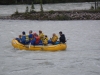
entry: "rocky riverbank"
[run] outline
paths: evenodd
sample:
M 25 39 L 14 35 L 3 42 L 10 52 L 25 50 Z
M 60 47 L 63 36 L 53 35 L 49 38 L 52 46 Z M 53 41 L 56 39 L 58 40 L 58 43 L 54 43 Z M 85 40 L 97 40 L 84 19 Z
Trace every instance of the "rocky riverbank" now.
M 75 11 L 77 10 L 73 11 L 51 11 L 40 13 L 42 12 L 38 12 L 24 13 L 17 13 L 13 14 L 10 16 L 0 17 L 0 19 L 5 19 L 20 20 L 100 20 L 100 11 L 93 11 L 87 10 L 89 11 L 85 10 L 81 10 Z

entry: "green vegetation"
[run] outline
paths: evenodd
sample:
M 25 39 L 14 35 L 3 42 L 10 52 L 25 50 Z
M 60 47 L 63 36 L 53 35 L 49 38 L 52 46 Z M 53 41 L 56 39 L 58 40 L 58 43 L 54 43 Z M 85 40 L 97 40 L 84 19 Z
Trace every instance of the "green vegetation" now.
M 28 19 L 33 20 L 91 20 L 89 19 L 96 20 L 100 20 L 100 16 L 96 16 L 99 15 L 100 15 L 100 7 L 94 8 L 96 7 L 91 6 L 90 10 L 82 10 L 68 11 L 52 11 L 54 10 L 48 11 L 43 12 L 45 11 L 43 11 L 42 0 L 40 0 L 40 12 L 38 12 L 34 11 L 34 6 L 33 1 L 30 9 L 30 13 L 29 11 L 29 7 L 27 5 L 26 10 L 24 13 L 19 13 L 17 9 L 16 10 L 16 11 L 13 15 L 12 13 L 11 19 L 27 19 L 30 20 Z
M 30 13 L 31 12 L 25 13 L 16 13 L 18 14 L 15 13 L 9 18 L 14 19 L 29 20 L 100 20 L 100 15 L 99 17 L 100 13 L 100 9 L 98 10 L 82 10 L 68 11 L 52 11 L 52 10 L 47 12 L 43 12 L 42 16 L 41 14 L 41 10 L 40 12 Z
M 33 1 L 31 7 L 30 12 L 35 12 L 34 9 L 35 9 L 34 6 Z
M 11 4 L 15 4 L 15 0 L 0 0 L 0 4 L 4 4 L 7 5 Z
M 27 5 L 25 13 L 28 13 L 29 11 L 29 7 Z
M 17 8 L 16 11 L 14 14 L 18 15 L 19 13 Z
M 95 6 L 91 6 L 90 10 L 73 10 L 73 11 L 54 11 L 55 10 L 45 11 L 43 10 L 43 6 L 42 5 L 44 3 L 45 0 L 36 0 L 36 2 L 35 2 L 35 0 L 31 0 L 32 1 L 33 1 L 31 4 L 32 4 L 30 9 L 30 8 L 27 6 L 26 9 L 24 13 L 20 13 L 20 12 L 19 13 L 17 8 L 15 13 L 11 15 L 10 19 L 23 19 L 24 20 L 25 19 L 25 20 L 100 20 L 100 16 L 99 15 L 100 15 L 100 7 L 98 7 L 98 2 L 97 1 L 95 1 Z M 35 8 L 34 8 L 34 3 L 38 3 L 38 1 L 39 1 L 39 4 L 40 4 L 40 11 L 39 12 L 37 12 L 34 10 Z M 55 3 L 55 1 L 56 1 L 56 3 L 60 2 L 60 1 L 64 2 L 65 0 L 50 0 L 48 1 L 48 0 L 46 0 L 48 4 L 49 3 L 49 1 L 51 1 L 52 2 Z M 70 0 L 70 1 L 78 1 L 78 0 Z M 20 0 L 23 1 L 22 3 L 24 3 L 24 0 Z M 85 0 L 80 0 L 80 1 L 85 1 Z M 16 0 L 16 3 L 19 2 Z M 68 1 L 68 0 L 65 1 Z M 29 11 L 29 10 L 31 10 Z M 28 0 L 27 0 L 28 1 Z M 30 1 L 30 0 L 29 0 Z M 88 1 L 88 0 L 87 0 Z M 34 2 L 34 3 L 33 2 Z

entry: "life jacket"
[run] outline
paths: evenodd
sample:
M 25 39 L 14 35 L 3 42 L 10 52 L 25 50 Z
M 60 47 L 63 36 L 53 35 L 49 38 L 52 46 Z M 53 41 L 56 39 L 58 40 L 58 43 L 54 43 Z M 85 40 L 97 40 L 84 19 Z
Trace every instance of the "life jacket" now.
M 35 45 L 36 38 L 33 38 L 30 43 L 32 44 L 30 45 Z
M 35 43 L 35 44 L 39 44 L 40 40 L 40 37 L 38 36 L 36 37 L 34 38 L 36 38 Z
M 46 36 L 43 41 L 43 44 L 46 45 L 48 44 L 48 38 Z
M 21 43 L 24 44 L 25 44 L 26 40 L 26 35 L 22 35 Z
M 44 34 L 42 33 L 39 34 L 40 40 L 42 40 L 43 42 L 44 38 Z
M 23 44 L 28 44 L 29 42 L 29 36 L 27 35 L 22 35 L 21 42 Z
M 33 35 L 33 34 L 29 34 L 28 36 L 30 41 L 31 39 L 32 41 Z
M 54 36 L 53 36 L 51 40 L 52 42 L 56 42 L 58 40 L 58 36 L 56 35 Z
M 40 38 L 37 33 L 33 33 L 33 37 L 35 38 L 35 44 L 38 45 L 40 41 Z
M 29 40 L 29 36 L 27 34 L 26 36 L 26 42 L 30 41 Z

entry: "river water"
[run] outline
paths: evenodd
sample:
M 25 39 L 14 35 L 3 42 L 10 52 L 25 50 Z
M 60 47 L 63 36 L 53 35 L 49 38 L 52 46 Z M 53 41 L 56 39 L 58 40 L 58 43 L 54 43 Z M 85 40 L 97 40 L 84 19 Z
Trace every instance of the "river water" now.
M 90 9 L 92 5 L 93 7 L 94 5 L 94 3 L 92 2 L 88 2 L 90 3 L 86 2 L 84 3 L 66 3 L 52 4 L 43 4 L 43 7 L 44 11 L 56 10 L 60 11 L 59 10 L 61 11 L 62 10 L 75 10 L 86 9 Z M 0 5 L 0 16 L 4 16 L 13 14 L 17 9 L 19 12 L 25 12 L 27 6 L 29 7 L 29 11 L 31 6 L 31 5 Z M 38 4 L 34 4 L 35 9 L 33 10 L 37 11 L 40 11 L 40 5 Z
M 100 75 L 100 20 L 82 20 L 76 21 L 78 20 L 72 21 L 39 21 L 33 20 L 35 21 L 29 20 L 0 20 L 0 61 L 0 75 Z M 56 33 L 58 36 L 59 31 L 61 31 L 65 34 L 67 39 L 69 40 L 67 42 L 68 48 L 64 51 L 50 52 L 34 51 L 17 50 L 13 48 L 11 44 L 11 40 L 19 35 L 22 31 L 26 31 L 27 35 L 29 30 L 33 30 L 33 31 L 38 33 L 38 30 L 42 30 L 44 34 L 47 34 L 49 38 L 50 37 L 51 37 L 53 33 Z
M 24 20 L 0 20 L 0 75 L 100 75 L 100 20 L 82 20 L 64 21 L 50 21 Z M 27 35 L 29 30 L 33 30 L 33 32 L 37 32 L 38 34 L 38 30 L 42 30 L 44 34 L 47 34 L 49 38 L 51 37 L 53 33 L 56 33 L 59 37 L 59 31 L 61 31 L 65 34 L 67 41 L 68 49 L 67 47 L 66 51 L 48 52 L 36 51 L 32 51 L 18 50 L 13 48 L 11 44 L 11 40 L 19 35 L 22 31 L 26 31 Z M 58 6 L 51 4 L 48 6 L 47 4 L 43 5 L 44 9 L 47 10 L 55 9 L 56 10 L 65 10 L 70 9 L 70 10 L 78 8 L 76 9 L 89 9 L 91 5 L 92 4 L 84 3 L 86 4 L 79 3 L 81 4 L 76 4 L 70 3 L 72 4 L 71 6 L 73 7 L 67 7 L 71 5 L 69 4 L 57 4 Z M 26 10 L 25 9 L 26 5 L 7 5 L 9 6 L 4 5 L 0 5 L 0 14 L 1 16 L 10 15 L 15 12 L 16 8 L 20 11 L 22 12 Z M 35 5 L 36 10 L 38 11 L 39 9 L 39 5 Z

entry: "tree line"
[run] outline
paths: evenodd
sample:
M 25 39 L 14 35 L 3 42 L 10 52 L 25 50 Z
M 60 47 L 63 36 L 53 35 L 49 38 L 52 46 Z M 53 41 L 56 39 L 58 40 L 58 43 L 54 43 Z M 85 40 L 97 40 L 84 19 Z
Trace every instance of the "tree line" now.
M 35 4 L 40 4 L 40 2 L 41 0 L 0 0 L 0 5 L 4 5 L 15 4 L 31 4 L 33 2 Z M 75 2 L 91 2 L 100 1 L 100 0 L 42 0 L 42 2 L 43 4 L 56 3 L 62 3 Z

